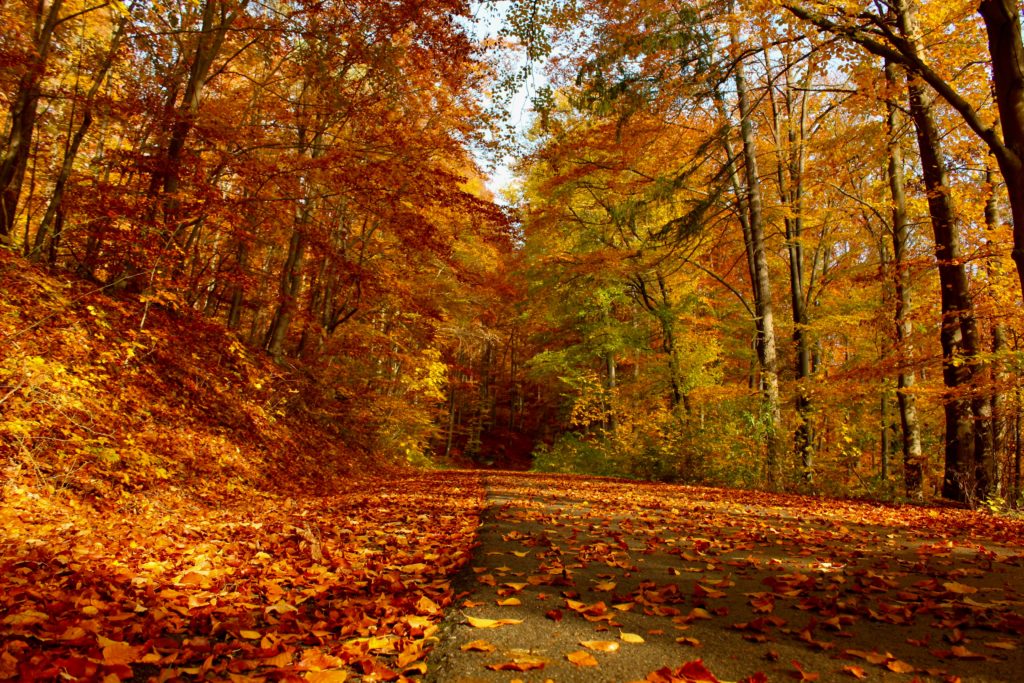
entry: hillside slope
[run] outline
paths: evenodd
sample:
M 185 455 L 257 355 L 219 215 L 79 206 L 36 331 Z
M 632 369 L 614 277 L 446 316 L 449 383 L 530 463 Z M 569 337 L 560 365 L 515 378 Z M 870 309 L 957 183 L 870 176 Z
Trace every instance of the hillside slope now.
M 147 303 L 102 292 L 93 284 L 61 275 L 50 275 L 5 252 L 0 252 L 0 341 L 4 350 L 0 364 L 0 449 L 7 488 L 19 484 L 41 491 L 64 492 L 101 503 L 135 492 L 180 491 L 190 496 L 231 495 L 329 488 L 338 475 L 374 469 L 368 457 L 346 444 L 342 407 L 318 394 L 297 368 L 279 368 L 260 353 L 244 347 L 218 325 L 207 322 L 189 311 L 175 312 L 156 302 Z
M 50 275 L 0 250 L 0 338 L 3 348 L 0 372 L 0 680 L 343 680 L 356 672 L 389 681 L 421 673 L 442 613 L 455 600 L 450 578 L 468 561 L 478 522 L 483 490 L 475 473 L 420 473 L 375 460 L 347 442 L 344 406 L 324 397 L 296 367 L 283 369 L 237 343 L 224 330 L 193 315 L 106 294 L 87 282 Z

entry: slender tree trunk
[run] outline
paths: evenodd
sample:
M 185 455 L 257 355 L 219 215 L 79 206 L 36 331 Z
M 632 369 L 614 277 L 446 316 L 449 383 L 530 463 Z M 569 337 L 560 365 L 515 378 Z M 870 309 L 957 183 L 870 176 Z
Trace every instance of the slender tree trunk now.
M 43 0 L 31 4 L 37 9 L 36 24 L 33 28 L 33 41 L 34 55 L 18 82 L 9 110 L 10 129 L 0 160 L 0 243 L 8 240 L 14 228 L 21 191 L 33 142 L 42 83 L 45 73 L 54 33 L 59 21 L 59 16 L 64 0 L 53 0 L 45 10 Z
M 888 118 L 888 154 L 887 175 L 892 201 L 892 224 L 893 266 L 895 290 L 895 309 L 894 316 L 898 361 L 897 386 L 896 394 L 899 411 L 902 437 L 903 477 L 905 492 L 910 499 L 920 500 L 923 496 L 923 458 L 915 397 L 912 392 L 916 382 L 916 375 L 912 368 L 913 349 L 911 345 L 912 324 L 909 317 L 912 306 L 909 271 L 906 254 L 908 235 L 908 222 L 902 152 L 899 137 L 899 109 L 893 102 L 887 102 Z M 887 63 L 885 67 L 886 78 L 892 85 L 897 83 L 896 67 Z
M 765 227 L 751 110 L 743 67 L 741 62 L 735 68 L 735 80 L 741 125 L 746 187 L 746 201 L 750 234 L 749 247 L 752 253 L 754 299 L 759 338 L 759 358 L 762 374 L 762 386 L 764 405 L 766 438 L 766 477 L 768 485 L 773 487 L 779 485 L 781 415 L 777 357 L 770 277 L 765 246 Z M 738 37 L 734 32 L 732 42 L 738 45 Z
M 991 325 L 991 347 L 993 360 L 990 364 L 990 380 L 992 388 L 989 395 L 991 419 L 988 438 L 991 446 L 992 469 L 990 476 L 994 493 L 1002 493 L 1005 457 L 1006 426 L 1005 411 L 1006 399 L 1003 389 L 1008 383 L 1009 378 L 1003 357 L 1006 351 L 1006 332 L 1002 324 L 996 322 Z M 986 166 L 986 184 L 991 190 L 985 204 L 985 217 L 986 229 L 990 236 L 987 243 L 993 254 L 997 248 L 994 234 L 1001 224 L 1001 219 L 996 192 L 996 179 L 992 169 Z M 991 256 L 986 264 L 989 280 L 995 279 L 996 275 Z
M 84 99 L 84 107 L 81 119 L 66 148 L 62 163 L 54 182 L 54 186 L 51 197 L 36 233 L 32 250 L 33 257 L 37 258 L 47 249 L 46 242 L 51 239 L 51 231 L 56 231 L 55 223 L 63 221 L 63 199 L 80 147 L 93 121 L 93 108 L 96 97 L 114 62 L 127 25 L 127 17 L 121 17 L 116 28 L 106 55 Z M 49 248 L 51 263 L 55 255 L 55 244 L 51 244 Z M 56 235 L 51 241 L 56 242 Z
M 776 179 L 783 210 L 783 218 L 789 262 L 790 296 L 793 325 L 792 339 L 794 351 L 796 388 L 795 403 L 797 423 L 794 435 L 794 449 L 801 466 L 805 482 L 813 482 L 814 451 L 812 421 L 812 405 L 809 388 L 811 372 L 811 355 L 807 303 L 804 292 L 803 201 L 804 194 L 803 173 L 805 163 L 806 113 L 806 97 L 814 74 L 810 63 L 805 70 L 800 88 L 801 93 L 799 104 L 793 101 L 794 91 L 789 82 L 790 70 L 796 66 L 788 63 L 782 76 L 785 80 L 783 96 L 786 116 L 781 115 L 773 93 L 770 101 L 776 138 Z
M 303 257 L 305 242 L 303 233 L 304 221 L 300 221 L 293 230 L 289 243 L 288 253 L 281 274 L 279 289 L 280 301 L 266 336 L 265 347 L 268 353 L 278 361 L 284 354 L 284 345 L 290 325 L 298 308 L 298 298 L 301 292 Z

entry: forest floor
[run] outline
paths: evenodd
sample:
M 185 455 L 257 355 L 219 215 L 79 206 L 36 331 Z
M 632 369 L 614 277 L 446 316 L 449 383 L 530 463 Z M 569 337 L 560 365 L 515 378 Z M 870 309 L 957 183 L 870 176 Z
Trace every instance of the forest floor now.
M 170 307 L 108 295 L 93 284 L 34 268 L 0 250 L 0 599 L 0 681 L 339 681 L 352 680 L 511 681 L 913 680 L 1020 681 L 1024 655 L 1024 522 L 954 508 L 891 506 L 782 495 L 567 476 L 458 471 L 418 472 L 384 460 L 358 432 L 364 403 L 332 396 L 294 367 L 279 367 L 214 324 Z
M 274 496 L 254 492 L 212 503 L 168 493 L 142 492 L 107 508 L 64 496 L 44 496 L 7 482 L 0 513 L 0 680 L 262 680 L 595 681 L 774 681 L 851 680 L 1018 681 L 1024 666 L 1024 523 L 976 512 L 930 507 L 901 507 L 773 494 L 556 475 L 444 471 L 349 479 L 346 489 Z

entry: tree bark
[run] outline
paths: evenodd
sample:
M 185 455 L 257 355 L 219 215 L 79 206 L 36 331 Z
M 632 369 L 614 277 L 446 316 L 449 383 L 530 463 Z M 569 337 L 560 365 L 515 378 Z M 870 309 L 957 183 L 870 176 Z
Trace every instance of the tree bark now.
M 1016 266 L 1022 293 L 1024 293 L 1024 47 L 1022 43 L 1019 6 L 1015 0 L 981 0 L 978 10 L 984 20 L 992 63 L 993 89 L 999 113 L 999 124 L 1002 131 L 1002 149 L 993 151 L 1006 184 L 1013 221 L 1013 247 L 1011 255 Z
M 989 454 L 984 451 L 984 442 L 976 439 L 976 422 L 985 419 L 987 401 L 970 395 L 972 379 L 977 368 L 979 344 L 972 299 L 960 249 L 955 216 L 939 131 L 932 110 L 932 102 L 923 82 L 915 74 L 908 74 L 907 84 L 911 117 L 915 126 L 935 245 L 935 256 L 938 264 L 942 318 L 940 339 L 943 355 L 943 377 L 947 391 L 944 408 L 946 421 L 943 496 L 958 501 L 974 502 L 985 495 L 987 484 L 984 463 Z M 897 22 L 901 33 L 920 51 L 920 44 L 912 10 L 905 0 L 895 2 Z
M 790 281 L 790 297 L 793 326 L 792 336 L 796 385 L 795 400 L 797 423 L 794 434 L 794 449 L 801 466 L 804 480 L 809 483 L 813 481 L 814 451 L 812 421 L 812 404 L 808 385 L 811 374 L 811 352 L 809 338 L 809 320 L 804 290 L 803 203 L 804 192 L 803 175 L 805 160 L 806 116 L 806 98 L 814 72 L 810 62 L 804 72 L 799 105 L 793 102 L 794 91 L 789 82 L 789 72 L 795 65 L 786 63 L 783 75 L 785 116 L 781 115 L 773 92 L 770 98 L 776 145 L 776 179 L 783 210 L 783 219 L 788 256 Z
M 752 285 L 754 292 L 756 322 L 759 340 L 759 362 L 762 372 L 762 388 L 764 405 L 766 452 L 766 481 L 771 488 L 779 484 L 781 416 L 777 357 L 770 277 L 765 246 L 765 226 L 752 118 L 743 66 L 740 62 L 735 68 L 734 79 L 736 85 L 746 182 L 746 202 L 750 234 L 749 247 L 752 257 Z M 734 45 L 739 45 L 738 35 L 734 32 L 731 37 Z
M 913 353 L 911 342 L 912 324 L 909 317 L 912 306 L 909 271 L 906 254 L 909 233 L 902 151 L 899 138 L 899 108 L 890 100 L 887 104 L 888 150 L 887 174 L 892 203 L 892 231 L 895 304 L 894 318 L 898 359 L 897 388 L 896 392 L 901 426 L 904 488 L 908 498 L 919 500 L 923 498 L 923 458 L 914 390 L 916 375 L 911 366 Z M 885 67 L 885 75 L 888 82 L 894 86 L 897 82 L 896 67 L 888 62 Z

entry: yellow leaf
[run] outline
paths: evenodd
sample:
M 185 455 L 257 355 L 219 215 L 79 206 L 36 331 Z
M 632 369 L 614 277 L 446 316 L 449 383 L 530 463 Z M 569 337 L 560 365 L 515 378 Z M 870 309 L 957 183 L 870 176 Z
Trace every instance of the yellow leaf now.
M 644 638 L 637 634 L 631 633 L 620 633 L 620 637 L 622 641 L 629 643 L 640 644 L 645 642 Z
M 580 644 L 591 650 L 609 653 L 617 651 L 620 647 L 619 643 L 612 641 L 580 641 Z
M 49 619 L 48 615 L 44 613 L 36 611 L 27 611 L 9 615 L 4 618 L 2 623 L 13 626 L 27 626 L 40 623 Z
M 513 598 L 515 597 L 496 601 L 496 604 L 500 606 L 518 606 L 522 604 L 518 598 Z
M 324 671 L 311 672 L 306 676 L 306 680 L 312 683 L 343 683 L 347 680 L 349 675 L 347 671 L 341 670 L 330 670 Z
M 524 620 L 518 619 L 490 619 L 467 616 L 466 618 L 469 624 L 476 628 L 494 628 L 506 625 L 520 624 Z
M 955 594 L 959 594 L 963 595 L 977 593 L 978 589 L 971 586 L 956 582 L 946 582 L 942 584 L 946 590 Z

